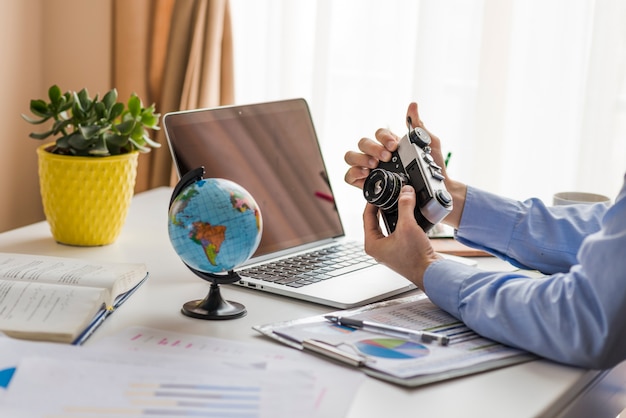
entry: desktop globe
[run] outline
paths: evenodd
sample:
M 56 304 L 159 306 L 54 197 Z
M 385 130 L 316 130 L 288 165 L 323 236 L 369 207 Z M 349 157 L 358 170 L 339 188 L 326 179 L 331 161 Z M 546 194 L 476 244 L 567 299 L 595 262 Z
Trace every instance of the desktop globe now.
M 188 268 L 198 276 L 212 283 L 211 290 L 204 300 L 187 302 L 183 307 L 183 313 L 190 316 L 205 319 L 227 319 L 245 314 L 245 308 L 240 304 L 224 301 L 219 294 L 219 284 L 233 283 L 240 278 L 233 270 L 249 259 L 256 250 L 260 242 L 262 233 L 262 217 L 256 201 L 243 187 L 229 180 L 213 178 L 202 179 L 203 169 L 197 169 L 183 177 L 175 189 L 171 200 L 168 219 L 168 231 L 171 244 L 178 255 Z
M 170 240 L 176 252 L 187 265 L 202 272 L 219 273 L 231 270 L 247 261 L 257 248 L 261 238 L 262 224 L 260 211 L 254 199 L 247 191 L 237 184 L 228 180 L 211 178 L 199 180 L 183 189 L 175 198 L 169 210 L 168 229 Z

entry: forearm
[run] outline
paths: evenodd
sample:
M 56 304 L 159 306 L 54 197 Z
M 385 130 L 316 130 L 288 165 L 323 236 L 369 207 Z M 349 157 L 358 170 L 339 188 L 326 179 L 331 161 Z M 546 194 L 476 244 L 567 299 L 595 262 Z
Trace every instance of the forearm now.
M 457 239 L 465 244 L 486 250 L 504 259 L 521 268 L 538 270 L 549 274 L 566 271 L 577 262 L 577 253 L 584 238 L 600 229 L 601 219 L 606 210 L 606 206 L 582 205 L 555 207 L 547 207 L 539 200 L 533 199 L 522 202 L 502 197 L 468 186 L 461 220 L 456 233 Z
M 626 346 L 626 326 L 621 319 L 626 313 L 624 304 L 615 303 L 612 295 L 598 291 L 588 278 L 579 271 L 538 278 L 529 278 L 518 272 L 487 272 L 447 260 L 443 260 L 432 264 L 426 272 L 424 286 L 427 294 L 433 302 L 464 322 L 467 326 L 486 337 L 514 347 L 520 348 L 549 359 L 577 366 L 593 368 L 608 368 L 620 362 L 624 357 L 621 347 Z

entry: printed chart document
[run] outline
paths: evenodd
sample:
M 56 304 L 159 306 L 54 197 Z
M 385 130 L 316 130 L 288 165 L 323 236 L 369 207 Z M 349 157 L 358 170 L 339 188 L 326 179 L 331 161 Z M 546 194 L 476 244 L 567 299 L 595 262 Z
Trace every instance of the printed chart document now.
M 0 338 L 0 416 L 37 418 L 104 417 L 153 417 L 246 416 L 280 418 L 345 416 L 364 375 L 351 369 L 333 367 L 329 363 L 277 345 L 241 342 L 141 327 L 134 327 L 84 347 Z
M 267 336 L 297 349 L 314 351 L 318 354 L 359 367 L 368 375 L 405 386 L 417 386 L 531 360 L 534 356 L 481 337 L 468 328 L 464 324 L 434 305 L 424 293 L 413 296 L 377 303 L 354 309 L 335 312 L 332 315 L 443 335 L 450 340 L 446 346 L 435 342 L 423 342 L 419 339 L 399 337 L 390 333 L 373 332 L 340 325 L 330 322 L 323 315 L 292 321 L 255 326 L 254 329 Z
M 123 348 L 143 356 L 167 354 L 188 360 L 196 364 L 210 359 L 219 360 L 238 370 L 264 371 L 270 373 L 282 373 L 287 372 L 309 377 L 308 388 L 309 393 L 315 401 L 307 414 L 285 414 L 276 416 L 307 416 L 322 417 L 345 416 L 360 385 L 364 379 L 363 374 L 352 368 L 338 368 L 327 361 L 312 357 L 307 354 L 274 344 L 267 344 L 265 340 L 252 344 L 247 342 L 221 339 L 207 336 L 173 332 L 146 327 L 132 327 L 111 336 L 99 339 L 97 343 L 91 347 L 109 351 L 118 348 Z M 283 395 L 288 398 L 295 387 L 286 389 Z M 161 364 L 171 364 L 171 360 L 160 362 Z
M 7 335 L 16 338 L 80 344 L 90 335 L 93 330 L 141 284 L 148 274 L 146 266 L 142 264 L 101 263 L 70 258 L 4 253 L 0 253 L 0 330 Z

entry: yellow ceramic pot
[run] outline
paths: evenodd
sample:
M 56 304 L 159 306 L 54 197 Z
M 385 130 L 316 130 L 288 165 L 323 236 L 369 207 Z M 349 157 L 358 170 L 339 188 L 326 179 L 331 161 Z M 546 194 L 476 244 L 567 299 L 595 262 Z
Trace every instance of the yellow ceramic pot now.
M 79 246 L 97 246 L 111 244 L 117 239 L 125 222 L 135 186 L 138 158 L 138 152 L 106 157 L 83 157 L 58 155 L 45 151 L 51 144 L 44 144 L 37 149 L 38 158 L 40 189 L 44 211 L 54 239 L 60 243 Z

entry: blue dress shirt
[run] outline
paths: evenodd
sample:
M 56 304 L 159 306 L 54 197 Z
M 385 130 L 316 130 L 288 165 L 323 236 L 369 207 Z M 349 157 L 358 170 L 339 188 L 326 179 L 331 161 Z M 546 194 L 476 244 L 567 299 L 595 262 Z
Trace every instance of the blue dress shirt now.
M 481 335 L 562 363 L 597 369 L 609 368 L 626 359 L 626 175 L 625 182 L 614 204 L 609 207 L 600 203 L 550 207 L 535 198 L 521 203 L 469 187 L 461 222 L 455 236 L 462 243 L 488 251 L 523 269 L 537 270 L 546 275 L 538 278 L 529 278 L 523 270 L 511 272 L 489 272 L 448 260 L 440 260 L 428 267 L 424 279 L 425 291 L 433 302 L 464 322 Z

